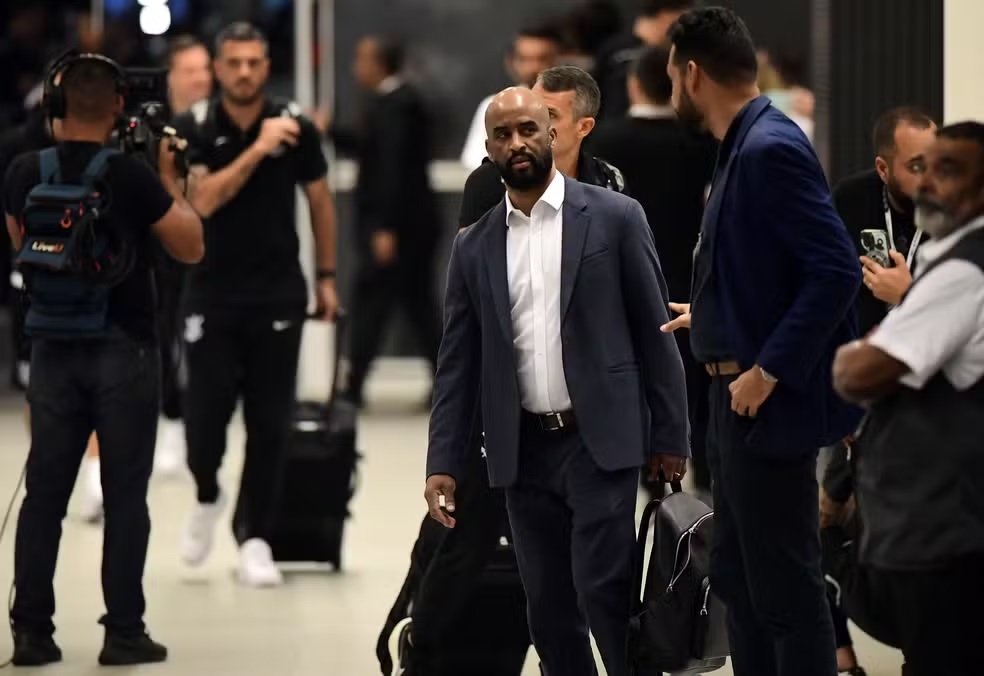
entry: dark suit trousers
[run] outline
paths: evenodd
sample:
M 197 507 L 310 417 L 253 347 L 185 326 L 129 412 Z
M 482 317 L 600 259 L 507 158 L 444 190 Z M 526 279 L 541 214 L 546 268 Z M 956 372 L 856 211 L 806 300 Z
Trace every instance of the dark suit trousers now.
M 736 377 L 716 377 L 711 382 L 708 457 L 712 477 L 715 514 L 715 544 L 712 560 L 712 585 L 727 606 L 734 676 L 835 676 L 837 672 L 834 634 L 822 576 L 815 453 L 792 449 L 788 459 L 766 458 L 745 442 L 754 422 L 732 412 L 729 385 Z
M 507 507 L 520 571 L 527 596 L 531 637 L 547 676 L 593 676 L 597 673 L 589 639 L 589 629 L 594 636 L 609 676 L 627 675 L 626 642 L 630 602 L 630 588 L 635 536 L 635 511 L 639 469 L 606 472 L 597 465 L 576 431 L 542 432 L 532 424 L 522 425 L 518 479 L 515 485 L 506 490 Z
M 348 394 L 355 402 L 361 402 L 364 384 L 372 362 L 378 354 L 390 320 L 397 305 L 401 306 L 417 340 L 419 353 L 435 367 L 441 338 L 441 319 L 434 288 L 433 257 L 422 252 L 408 253 L 401 251 L 399 260 L 392 266 L 380 267 L 368 256 L 361 262 L 355 278 L 352 308 L 351 367 Z

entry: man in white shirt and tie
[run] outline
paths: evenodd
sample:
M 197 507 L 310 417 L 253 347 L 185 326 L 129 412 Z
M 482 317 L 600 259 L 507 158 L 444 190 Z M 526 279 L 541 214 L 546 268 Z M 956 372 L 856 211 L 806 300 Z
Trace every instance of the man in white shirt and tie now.
M 488 152 L 507 185 L 507 197 L 475 224 L 458 233 L 452 251 L 445 304 L 445 328 L 438 363 L 428 451 L 426 497 L 432 517 L 450 527 L 468 513 L 455 514 L 454 492 L 463 467 L 476 396 L 480 394 L 490 485 L 505 488 L 518 562 L 527 594 L 531 636 L 546 673 L 551 676 L 588 676 L 596 673 L 588 633 L 593 633 L 609 676 L 624 676 L 628 671 L 625 656 L 639 467 L 647 463 L 673 480 L 682 477 L 689 452 L 686 393 L 682 362 L 674 339 L 659 330 L 667 318 L 666 289 L 648 224 L 638 202 L 617 193 L 567 179 L 554 168 L 551 145 L 554 135 L 546 105 L 535 92 L 513 87 L 494 97 L 486 118 Z

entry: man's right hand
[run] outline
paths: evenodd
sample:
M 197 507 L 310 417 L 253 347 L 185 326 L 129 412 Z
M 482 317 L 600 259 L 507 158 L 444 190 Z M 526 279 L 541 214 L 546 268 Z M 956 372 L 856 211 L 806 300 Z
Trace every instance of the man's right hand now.
M 262 124 L 261 130 L 258 138 L 254 145 L 259 150 L 266 156 L 274 153 L 284 144 L 291 146 L 297 145 L 301 129 L 297 120 L 287 117 L 266 118 Z
M 455 499 L 456 481 L 451 475 L 435 474 L 427 478 L 425 490 L 425 498 L 427 502 L 430 517 L 448 528 L 454 528 L 456 521 L 450 514 L 455 511 Z
M 397 243 L 396 236 L 391 230 L 377 230 L 373 235 L 371 244 L 374 258 L 377 264 L 381 267 L 387 267 L 393 264 L 397 256 Z
M 690 315 L 691 304 L 671 303 L 668 304 L 670 310 L 680 315 L 662 326 L 661 331 L 665 333 L 671 333 L 682 328 L 689 329 L 691 326 L 691 313 Z

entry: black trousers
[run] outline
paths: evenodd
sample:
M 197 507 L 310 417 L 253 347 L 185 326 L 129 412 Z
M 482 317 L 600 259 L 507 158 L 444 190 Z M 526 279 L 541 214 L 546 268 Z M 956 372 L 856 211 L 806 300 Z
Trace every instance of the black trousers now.
M 267 540 L 295 398 L 296 376 L 304 317 L 303 306 L 246 306 L 212 309 L 186 315 L 185 337 L 188 378 L 184 412 L 189 467 L 196 483 L 198 501 L 203 504 L 214 503 L 219 496 L 218 473 L 225 454 L 227 428 L 238 401 L 242 396 L 246 438 L 245 457 L 237 503 L 232 522 L 234 535 L 240 544 L 254 537 Z
M 182 375 L 182 356 L 183 352 L 182 325 L 183 314 L 181 306 L 184 287 L 185 267 L 168 258 L 167 253 L 161 252 L 155 270 L 155 276 L 158 300 L 158 321 L 162 363 L 162 413 L 167 420 L 177 421 L 182 419 L 183 380 Z
M 347 394 L 353 401 L 362 402 L 364 384 L 373 361 L 377 357 L 386 333 L 386 329 L 396 307 L 401 306 L 417 340 L 419 353 L 427 359 L 435 369 L 441 334 L 441 317 L 434 291 L 432 255 L 401 254 L 397 262 L 391 267 L 380 267 L 372 260 L 367 258 L 361 262 L 354 281 L 352 309 L 351 366 Z
M 160 366 L 157 346 L 141 343 L 120 334 L 102 341 L 57 341 L 38 339 L 33 342 L 31 363 L 32 374 L 28 395 L 31 413 L 31 447 L 27 463 L 26 492 L 18 520 L 15 549 L 15 575 L 16 593 L 11 618 L 17 632 L 51 635 L 54 631 L 55 600 L 53 582 L 63 521 L 89 437 L 94 430 L 100 441 L 101 473 L 105 515 L 102 570 L 102 582 L 107 613 L 102 621 L 108 631 L 126 636 L 144 632 L 145 601 L 142 583 L 151 523 L 146 498 L 152 470 L 160 397 Z
M 636 535 L 635 514 L 639 468 L 608 472 L 598 466 L 576 431 L 543 432 L 526 423 L 521 432 L 519 477 L 515 485 L 506 489 L 507 508 L 519 566 L 528 601 L 528 618 L 531 635 L 546 676 L 594 676 L 597 672 L 589 638 L 589 626 L 609 676 L 625 676 L 628 672 L 626 649 L 632 567 Z
M 736 377 L 714 377 L 710 390 L 711 415 L 708 436 L 708 458 L 712 475 L 715 516 L 715 544 L 712 560 L 712 585 L 727 606 L 732 662 L 735 676 L 835 676 L 837 672 L 835 641 L 822 572 L 816 473 L 816 452 L 792 449 L 788 460 L 765 457 L 745 442 L 753 422 L 732 412 L 729 385 Z
M 878 571 L 885 597 L 878 600 L 892 611 L 898 625 L 900 644 L 906 663 L 905 676 L 977 676 L 984 671 L 984 658 L 981 654 L 982 625 L 979 611 L 984 605 L 984 552 L 944 562 L 930 571 Z

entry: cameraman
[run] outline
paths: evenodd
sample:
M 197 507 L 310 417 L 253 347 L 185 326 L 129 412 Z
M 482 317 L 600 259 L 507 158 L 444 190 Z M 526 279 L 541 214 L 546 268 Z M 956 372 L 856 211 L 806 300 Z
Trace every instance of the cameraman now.
M 184 333 L 188 375 L 184 412 L 189 466 L 197 485 L 197 503 L 181 545 L 181 555 L 187 565 L 200 566 L 211 552 L 214 529 L 227 502 L 217 476 L 225 452 L 227 428 L 241 394 L 247 439 L 239 495 L 233 518 L 233 532 L 240 547 L 239 580 L 249 586 L 278 585 L 282 579 L 268 542 L 279 466 L 288 438 L 308 289 L 301 268 L 295 219 L 296 186 L 302 187 L 308 202 L 318 259 L 317 299 L 320 312 L 330 319 L 336 313 L 334 209 L 319 132 L 291 103 L 274 101 L 263 92 L 270 68 L 267 40 L 249 23 L 235 23 L 220 32 L 216 40 L 215 71 L 221 94 L 177 119 L 174 126 L 189 140 L 190 200 L 207 221 L 208 252 L 203 264 L 192 269 L 187 280 Z
M 167 649 L 148 638 L 143 620 L 145 605 L 142 583 L 150 526 L 146 497 L 153 461 L 160 391 L 160 366 L 154 315 L 154 292 L 150 270 L 151 238 L 156 235 L 175 257 L 192 264 L 203 255 L 202 223 L 178 190 L 174 154 L 162 146 L 159 178 L 141 161 L 122 155 L 110 156 L 102 181 L 110 210 L 95 226 L 121 239 L 121 251 L 131 253 L 133 263 L 108 293 L 107 314 L 97 316 L 106 328 L 93 338 L 88 307 L 75 307 L 63 317 L 57 333 L 45 331 L 28 317 L 26 324 L 33 338 L 28 396 L 31 409 L 31 445 L 26 468 L 26 494 L 20 511 L 15 544 L 15 599 L 10 613 L 15 642 L 14 665 L 37 666 L 60 661 L 62 653 L 53 640 L 55 603 L 53 583 L 62 522 L 89 436 L 95 430 L 101 442 L 105 516 L 102 580 L 107 613 L 101 620 L 106 633 L 99 663 L 117 665 L 159 662 L 166 659 Z M 63 110 L 51 110 L 52 117 L 64 117 L 57 152 L 62 185 L 79 185 L 85 167 L 105 146 L 123 108 L 124 75 L 116 63 L 90 53 L 59 61 L 46 78 L 46 86 L 64 102 Z M 40 153 L 32 152 L 17 157 L 8 171 L 3 194 L 7 228 L 15 248 L 20 249 L 25 237 L 24 207 L 33 188 L 43 182 Z M 62 283 L 75 285 L 72 290 L 92 288 L 89 279 L 63 272 Z M 25 269 L 34 309 L 37 300 L 35 282 L 40 271 Z

